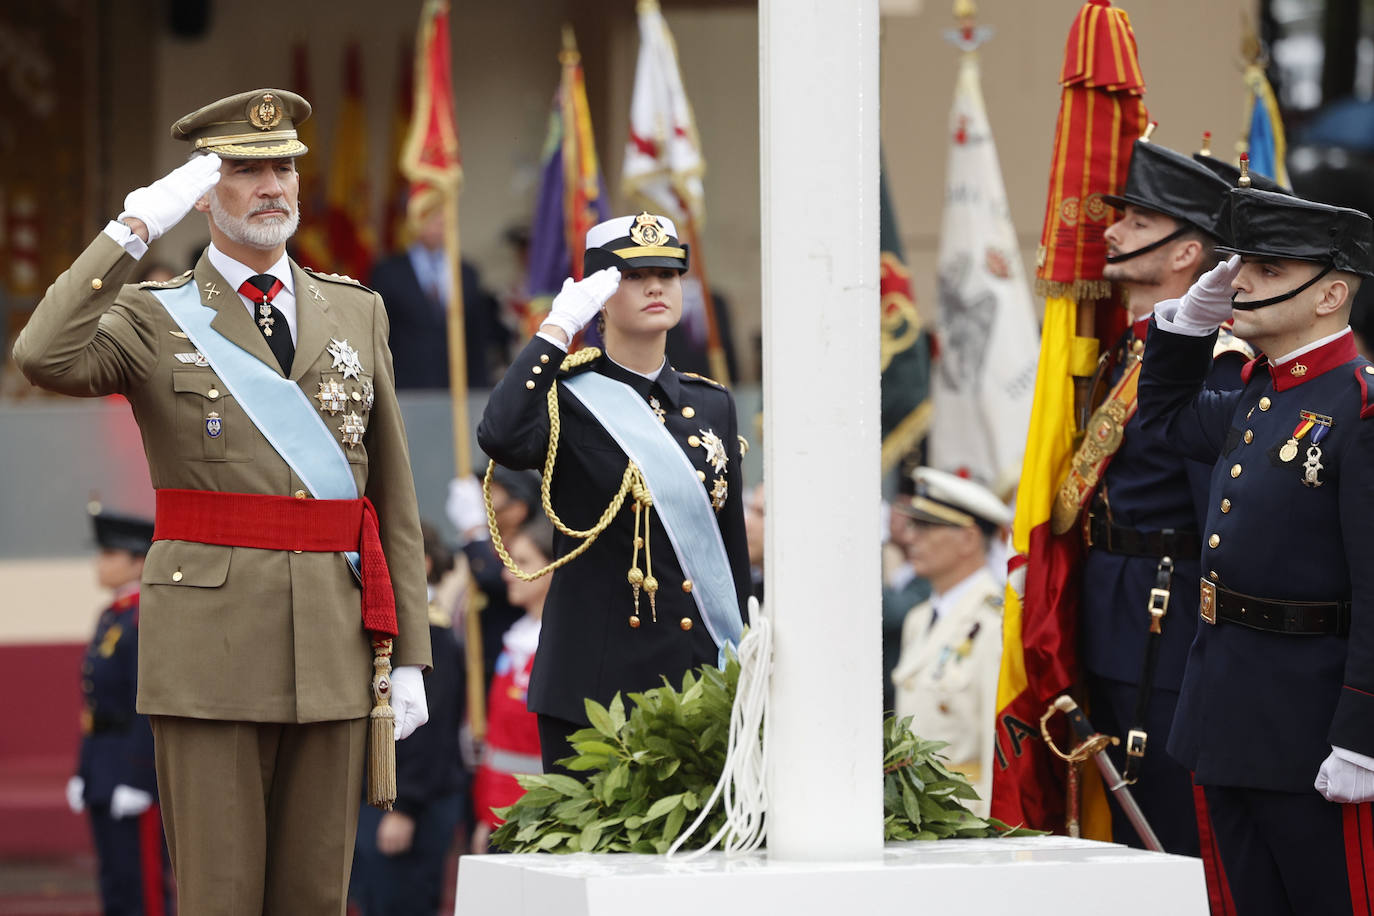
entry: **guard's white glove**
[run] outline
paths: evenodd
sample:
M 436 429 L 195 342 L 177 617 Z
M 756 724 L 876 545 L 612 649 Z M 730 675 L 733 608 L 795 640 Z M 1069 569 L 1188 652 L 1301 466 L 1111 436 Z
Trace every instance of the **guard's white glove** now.
M 446 506 L 446 512 L 450 521 L 465 541 L 486 540 L 490 536 L 487 522 L 486 507 L 481 482 L 472 475 L 451 479 Z
M 1339 803 L 1361 803 L 1374 801 L 1374 758 L 1333 745 L 1332 752 L 1321 765 L 1314 783 L 1316 790 L 1329 801 Z
M 111 817 L 118 820 L 143 814 L 152 805 L 153 799 L 151 793 L 123 784 L 115 786 L 111 796 L 110 807 Z
M 403 740 L 428 721 L 429 716 L 422 672 L 420 666 L 400 666 L 393 671 L 390 704 L 394 712 L 395 734 L 396 740 Z
M 175 226 L 191 209 L 220 179 L 220 157 L 213 153 L 196 156 L 151 185 L 131 191 L 125 198 L 124 209 L 118 218 L 133 217 L 139 219 L 147 226 L 149 243 Z
M 84 797 L 84 780 L 79 776 L 72 776 L 67 782 L 65 791 L 67 804 L 72 813 L 77 814 L 81 813 L 85 808 Z
M 594 273 L 580 281 L 566 279 L 561 291 L 554 297 L 549 313 L 541 323 L 555 325 L 564 331 L 569 341 L 592 320 L 605 302 L 616 290 L 620 281 L 620 271 L 614 267 L 608 267 Z
M 1232 283 L 1241 268 L 1240 255 L 1233 255 L 1230 259 L 1222 262 L 1199 278 L 1180 299 L 1165 300 L 1155 305 L 1156 322 L 1165 329 L 1192 336 L 1207 336 L 1232 317 Z

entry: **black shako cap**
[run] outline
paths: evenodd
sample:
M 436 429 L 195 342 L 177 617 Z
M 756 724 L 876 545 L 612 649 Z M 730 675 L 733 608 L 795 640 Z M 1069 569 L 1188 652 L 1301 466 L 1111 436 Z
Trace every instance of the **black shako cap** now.
M 150 549 L 154 533 L 154 523 L 146 519 L 107 512 L 102 510 L 92 514 L 96 542 L 102 549 L 123 550 L 139 556 L 146 555 Z
M 1210 170 L 1225 182 L 1230 187 L 1237 187 L 1241 173 L 1239 167 L 1201 152 L 1193 153 L 1193 159 Z M 1251 183 L 1250 187 L 1270 192 L 1291 195 L 1293 191 L 1274 180 L 1249 169 L 1247 173 Z
M 1218 252 L 1248 256 L 1301 260 L 1331 265 L 1337 270 L 1374 278 L 1374 225 L 1368 215 L 1358 210 L 1333 206 L 1283 194 L 1251 188 L 1235 188 L 1230 191 L 1231 225 L 1227 245 L 1217 247 Z
M 1220 222 L 1229 185 L 1204 166 L 1183 155 L 1144 139 L 1135 141 L 1125 187 L 1120 195 L 1104 195 L 1102 199 L 1114 208 L 1123 209 L 1129 204 L 1162 213 L 1215 237 L 1225 237 Z

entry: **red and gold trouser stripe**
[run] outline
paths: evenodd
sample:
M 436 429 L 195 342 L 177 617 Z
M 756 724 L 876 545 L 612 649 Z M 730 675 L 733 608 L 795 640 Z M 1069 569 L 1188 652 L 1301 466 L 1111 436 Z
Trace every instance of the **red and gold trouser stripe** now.
M 1203 787 L 1194 783 L 1193 789 L 1200 844 L 1200 852 L 1203 865 L 1211 916 L 1237 916 L 1237 911 L 1225 872 L 1208 809 Z

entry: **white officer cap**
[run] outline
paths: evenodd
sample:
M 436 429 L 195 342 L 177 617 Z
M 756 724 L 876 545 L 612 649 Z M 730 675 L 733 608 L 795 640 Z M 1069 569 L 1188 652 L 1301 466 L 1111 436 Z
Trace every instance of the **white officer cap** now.
M 1010 524 L 1013 518 L 1012 510 L 989 489 L 983 485 L 951 473 L 923 466 L 913 472 L 917 493 L 905 504 L 900 504 L 896 507 L 905 514 L 924 522 L 960 527 L 978 526 L 988 531 Z

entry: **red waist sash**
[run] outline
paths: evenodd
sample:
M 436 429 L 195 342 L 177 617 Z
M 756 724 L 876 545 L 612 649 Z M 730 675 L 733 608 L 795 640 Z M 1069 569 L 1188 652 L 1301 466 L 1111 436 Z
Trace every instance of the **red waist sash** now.
M 367 630 L 392 636 L 398 633 L 394 596 L 387 563 L 381 544 L 376 511 L 369 499 L 321 500 L 269 495 L 178 489 L 157 489 L 154 540 L 178 540 L 233 547 L 321 552 L 359 551 L 362 583 L 362 622 Z

